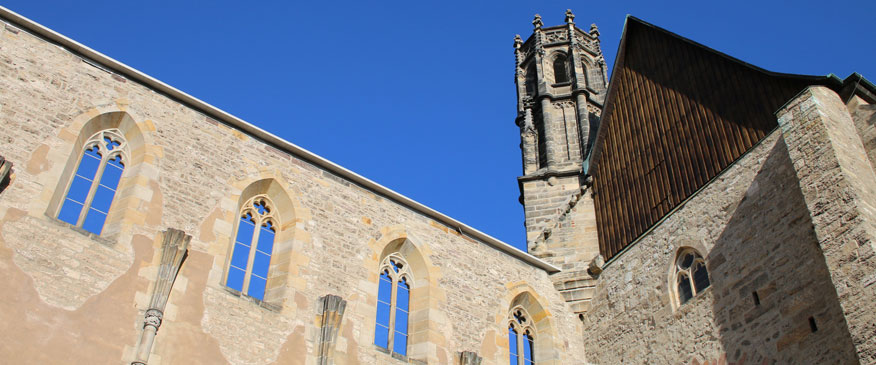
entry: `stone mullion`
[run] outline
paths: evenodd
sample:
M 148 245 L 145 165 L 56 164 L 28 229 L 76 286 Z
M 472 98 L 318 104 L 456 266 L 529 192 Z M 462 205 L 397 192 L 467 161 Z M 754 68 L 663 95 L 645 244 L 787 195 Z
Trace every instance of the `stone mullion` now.
M 393 353 L 394 345 L 395 319 L 396 309 L 397 291 L 398 281 L 401 276 L 394 272 L 394 270 L 391 266 L 387 268 L 389 270 L 392 281 L 391 292 L 391 298 L 389 311 L 390 311 L 388 335 L 387 343 L 389 348 L 388 349 L 390 353 Z
M 83 202 L 83 207 L 77 220 L 76 227 L 81 227 L 84 225 L 84 221 L 89 211 L 104 171 L 109 159 L 109 154 L 99 140 L 97 146 L 101 154 L 101 160 L 92 182 L 91 186 L 85 200 Z M 73 172 L 73 178 L 70 179 L 70 188 L 75 179 L 79 166 L 85 157 L 85 149 L 83 147 L 77 168 Z M 66 199 L 66 194 L 64 198 Z
M 518 365 L 525 365 L 525 359 L 523 343 L 524 343 L 525 328 L 518 328 L 518 333 L 516 337 L 517 343 L 517 353 Z
M 253 212 L 255 218 L 255 224 L 254 231 L 249 251 L 247 266 L 245 273 L 244 281 L 242 287 L 242 294 L 248 295 L 248 289 L 253 270 L 253 266 L 256 249 L 260 232 L 261 225 L 264 220 L 257 212 Z
M 692 266 L 691 269 L 688 270 L 687 275 L 689 283 L 691 288 L 692 298 L 697 296 L 698 292 L 694 281 Z

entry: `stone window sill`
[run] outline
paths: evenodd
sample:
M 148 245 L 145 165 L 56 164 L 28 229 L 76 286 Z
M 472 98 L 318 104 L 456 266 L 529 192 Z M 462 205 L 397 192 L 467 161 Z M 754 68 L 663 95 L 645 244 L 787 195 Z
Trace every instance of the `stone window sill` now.
M 281 305 L 269 302 L 255 298 L 249 296 L 241 292 L 231 288 L 223 285 L 223 287 L 228 294 L 232 295 L 251 302 L 256 304 L 259 307 L 266 310 L 279 313 L 282 309 Z
M 114 247 L 116 244 L 118 239 L 114 236 L 100 236 L 85 230 L 81 227 L 76 226 L 69 223 L 61 220 L 46 213 L 45 215 L 51 223 L 55 224 L 59 226 L 67 228 L 85 236 L 90 239 L 109 247 Z
M 374 344 L 371 345 L 379 352 L 389 355 L 394 359 L 399 360 L 406 363 L 417 364 L 426 364 L 426 362 L 418 359 L 413 359 L 407 356 L 392 352 L 388 349 Z

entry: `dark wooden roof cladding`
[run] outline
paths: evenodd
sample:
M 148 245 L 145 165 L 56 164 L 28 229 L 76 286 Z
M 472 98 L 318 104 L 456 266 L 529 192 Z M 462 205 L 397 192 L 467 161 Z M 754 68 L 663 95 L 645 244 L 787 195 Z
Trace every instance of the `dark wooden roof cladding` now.
M 607 261 L 617 254 L 761 140 L 778 125 L 773 113 L 808 85 L 829 84 L 830 78 L 773 73 L 742 62 L 632 17 L 628 16 L 610 83 L 609 90 L 588 173 L 594 177 L 593 188 L 601 253 Z

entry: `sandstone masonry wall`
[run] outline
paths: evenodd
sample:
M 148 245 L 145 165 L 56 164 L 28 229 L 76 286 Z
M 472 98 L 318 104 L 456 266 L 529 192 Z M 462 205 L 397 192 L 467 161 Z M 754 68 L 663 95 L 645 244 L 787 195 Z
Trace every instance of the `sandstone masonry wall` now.
M 334 351 L 336 364 L 401 363 L 373 346 L 378 264 L 386 246 L 407 239 L 423 258 L 422 276 L 414 284 L 429 297 L 412 297 L 412 306 L 422 305 L 421 318 L 411 318 L 424 326 L 411 333 L 410 360 L 452 364 L 461 351 L 476 351 L 487 365 L 507 362 L 507 311 L 517 295 L 526 294 L 537 300 L 549 325 L 539 336 L 552 347 L 537 349 L 547 364 L 584 363 L 581 326 L 545 272 L 395 202 L 279 150 L 132 81 L 94 66 L 72 53 L 9 24 L 0 24 L 0 154 L 16 164 L 15 179 L 0 196 L 0 274 L 5 278 L 7 295 L 0 297 L 0 319 L 8 329 L 0 336 L 0 357 L 14 363 L 131 363 L 160 258 L 161 232 L 169 227 L 183 230 L 194 238 L 171 294 L 149 363 L 313 363 L 317 355 L 317 300 L 322 295 L 335 294 L 348 301 Z M 95 117 L 113 112 L 129 116 L 143 140 L 122 180 L 104 236 L 95 237 L 57 220 L 51 208 L 77 137 L 82 127 Z M 283 210 L 277 249 L 288 249 L 267 285 L 275 297 L 261 304 L 229 292 L 222 283 L 240 201 L 248 186 L 257 181 L 275 181 L 291 202 Z
M 585 314 L 584 343 L 589 351 L 598 353 L 600 363 L 702 363 L 706 361 L 743 363 L 856 363 L 855 350 L 832 282 L 786 147 L 780 132 L 774 132 L 657 226 L 609 263 L 600 277 L 590 311 Z M 711 277 L 711 287 L 679 307 L 675 295 L 674 265 L 677 252 L 684 247 L 692 247 L 704 256 Z M 817 330 L 813 332 L 809 317 L 814 320 Z M 759 304 L 755 304 L 754 292 L 759 296 Z
M 858 129 L 846 106 L 835 92 L 825 87 L 812 86 L 803 91 L 778 112 L 779 122 L 804 199 L 811 216 L 811 221 L 841 305 L 857 355 L 862 363 L 876 363 L 876 315 L 872 309 L 876 298 L 876 214 L 876 174 L 870 162 L 862 137 L 867 140 L 871 135 Z

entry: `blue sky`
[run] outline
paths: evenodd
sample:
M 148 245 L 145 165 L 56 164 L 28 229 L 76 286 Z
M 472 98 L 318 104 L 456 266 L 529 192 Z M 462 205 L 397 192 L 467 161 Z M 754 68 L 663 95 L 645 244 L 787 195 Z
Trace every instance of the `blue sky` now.
M 606 62 L 613 64 L 626 13 L 771 71 L 820 75 L 831 73 L 844 77 L 855 71 L 876 81 L 876 15 L 876 1 L 793 2 L 793 7 L 781 2 L 677 2 L 669 6 L 655 1 L 505 1 L 379 2 L 311 1 L 307 2 L 159 1 L 144 2 L 7 0 L 1 5 L 373 180 L 517 247 L 524 247 L 523 209 L 518 202 L 517 177 L 521 172 L 518 130 L 514 124 L 516 95 L 513 80 L 513 35 L 529 36 L 533 14 L 541 13 L 546 26 L 561 24 L 567 7 L 575 11 L 577 24 L 586 30 L 594 21 L 599 26 Z

